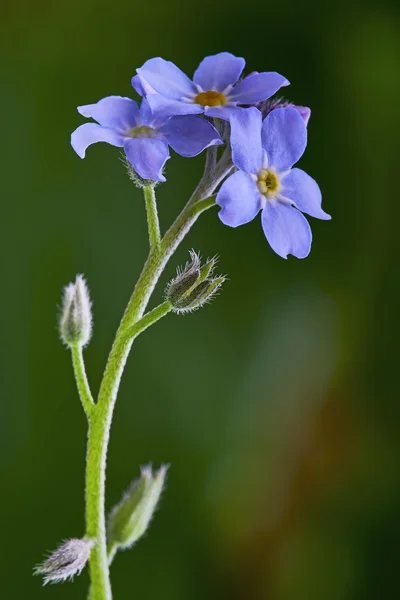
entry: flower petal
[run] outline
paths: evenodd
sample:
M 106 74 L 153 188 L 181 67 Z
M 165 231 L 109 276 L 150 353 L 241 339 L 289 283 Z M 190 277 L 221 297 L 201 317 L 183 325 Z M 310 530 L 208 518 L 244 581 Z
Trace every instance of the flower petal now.
M 263 158 L 261 139 L 262 116 L 260 112 L 257 108 L 242 109 L 238 108 L 231 114 L 230 120 L 231 128 L 231 136 L 230 141 L 232 149 L 232 158 L 235 165 L 241 170 L 247 173 L 256 174 L 262 168 Z
M 197 94 L 197 89 L 191 80 L 173 63 L 158 57 L 146 61 L 142 67 L 136 70 L 139 76 L 157 92 L 169 98 L 178 100 L 184 97 L 191 97 Z
M 165 140 L 154 138 L 127 138 L 124 142 L 124 147 L 126 155 L 137 173 L 144 179 L 150 179 L 156 181 L 165 181 L 165 177 L 161 174 L 166 161 L 170 158 L 168 146 Z
M 226 89 L 228 85 L 232 85 L 236 83 L 240 76 L 245 66 L 245 59 L 237 57 L 227 52 L 223 52 L 215 55 L 206 57 L 200 64 L 195 72 L 193 80 L 195 84 L 200 85 L 203 91 L 213 90 L 222 92 Z
M 281 75 L 275 72 L 265 72 L 263 73 L 255 73 L 246 77 L 236 85 L 228 96 L 229 101 L 239 104 L 253 104 L 267 99 L 277 92 L 281 87 L 289 85 L 289 81 Z
M 95 123 L 85 123 L 76 129 L 71 136 L 71 145 L 80 158 L 84 158 L 87 147 L 98 142 L 105 142 L 117 147 L 123 147 L 124 143 L 123 137 L 111 129 L 105 128 Z
M 331 216 L 323 211 L 321 207 L 321 193 L 318 185 L 315 180 L 302 170 L 294 168 L 282 179 L 282 194 L 287 198 L 294 202 L 297 208 L 301 211 L 313 217 L 325 220 L 331 219 Z
M 297 209 L 290 205 L 278 201 L 272 202 L 268 200 L 262 214 L 262 224 L 265 236 L 273 250 L 280 256 L 286 259 L 288 254 L 292 254 L 298 258 L 304 258 L 309 254 L 311 246 L 312 236 L 311 230 L 307 220 Z
M 140 96 L 145 96 L 149 94 L 152 94 L 157 93 L 149 84 L 138 75 L 136 75 L 132 77 L 131 82 L 132 86 L 135 90 Z
M 147 97 L 142 99 L 140 107 L 140 117 L 138 121 L 138 125 L 151 127 L 157 130 L 167 119 L 161 115 L 155 115 L 151 109 Z
M 172 100 L 159 94 L 150 94 L 146 98 L 153 113 L 158 119 L 166 119 L 173 116 L 192 114 L 198 114 L 204 112 L 204 108 L 201 105 L 178 100 Z
M 267 153 L 270 166 L 275 168 L 279 171 L 283 171 L 288 169 L 299 160 L 305 149 L 307 142 L 307 129 L 302 117 L 296 109 L 291 107 L 274 109 L 263 121 L 262 130 L 262 143 L 263 147 Z
M 104 127 L 112 128 L 122 133 L 135 126 L 139 113 L 138 104 L 129 98 L 118 96 L 111 96 L 103 99 L 96 103 L 78 107 L 78 112 L 85 117 L 94 119 Z
M 173 149 L 176 152 L 182 156 L 195 156 L 211 145 L 218 145 L 223 143 L 217 130 L 207 121 L 201 117 L 192 115 L 185 116 L 176 116 L 169 119 L 159 130 L 165 137 L 168 143 Z
M 234 106 L 217 106 L 215 107 L 205 107 L 204 114 L 209 117 L 213 117 L 222 119 L 230 122 L 231 115 L 237 111 L 242 109 L 238 107 Z
M 308 107 L 297 105 L 293 105 L 294 108 L 299 112 L 302 117 L 305 124 L 307 125 L 311 115 L 311 109 Z
M 236 227 L 247 223 L 254 219 L 262 206 L 262 198 L 254 182 L 250 176 L 240 171 L 238 171 L 229 177 L 223 184 L 217 195 L 216 202 L 223 209 L 217 214 L 224 224 L 232 227 Z

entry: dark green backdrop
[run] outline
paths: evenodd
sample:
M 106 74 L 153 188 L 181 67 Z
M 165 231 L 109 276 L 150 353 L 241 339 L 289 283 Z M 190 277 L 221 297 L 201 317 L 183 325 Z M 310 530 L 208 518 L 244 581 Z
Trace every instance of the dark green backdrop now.
M 148 536 L 129 552 L 119 555 L 112 570 L 116 600 L 169 600 L 371 600 L 396 597 L 398 585 L 399 512 L 400 498 L 399 446 L 398 205 L 400 16 L 395 2 L 328 1 L 226 2 L 57 0 L 0 0 L 1 230 L 0 564 L 1 600 L 86 598 L 87 572 L 73 584 L 43 588 L 30 569 L 64 538 L 82 535 L 85 421 L 73 381 L 69 357 L 56 336 L 56 310 L 62 287 L 81 271 L 87 276 L 94 302 L 95 334 L 86 356 L 91 381 L 96 390 L 113 335 L 148 248 L 142 197 L 126 177 L 116 149 L 101 144 L 90 149 L 84 162 L 69 148 L 69 133 L 83 121 L 75 107 L 112 94 L 131 95 L 130 76 L 146 59 L 160 54 L 191 73 L 203 56 L 225 50 L 247 57 L 248 70 L 278 70 L 293 83 L 286 91 L 290 99 L 312 107 L 308 150 L 300 165 L 319 181 L 331 222 L 313 221 L 314 243 L 309 259 L 284 261 L 272 253 L 263 236 L 259 220 L 236 230 L 225 228 L 211 210 L 202 217 L 170 264 L 168 278 L 192 246 L 206 255 L 221 254 L 220 269 L 231 277 L 217 301 L 192 316 L 169 316 L 137 341 L 127 366 L 115 415 L 108 465 L 108 505 L 115 503 L 141 464 L 170 462 L 169 485 Z M 163 226 L 171 222 L 199 178 L 203 157 L 188 161 L 175 156 L 168 164 L 168 183 L 157 190 Z M 166 277 L 154 294 L 159 301 Z

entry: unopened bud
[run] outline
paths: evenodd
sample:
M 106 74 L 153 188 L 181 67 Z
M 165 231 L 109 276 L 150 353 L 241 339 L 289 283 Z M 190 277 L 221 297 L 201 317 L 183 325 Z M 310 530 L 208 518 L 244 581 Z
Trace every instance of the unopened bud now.
M 194 251 L 190 251 L 191 261 L 187 263 L 182 270 L 178 268 L 176 277 L 168 285 L 166 291 L 166 299 L 170 301 L 173 307 L 174 312 L 179 313 L 189 312 L 197 309 L 211 300 L 226 279 L 224 276 L 213 278 L 213 272 L 217 261 L 216 257 L 209 259 L 202 267 L 200 263 L 200 257 Z
M 296 105 L 292 103 L 281 98 L 273 98 L 261 102 L 256 105 L 259 110 L 261 111 L 263 119 L 271 112 L 276 109 L 290 107 L 295 109 L 298 111 L 304 122 L 307 126 L 311 113 L 311 109 L 308 107 Z
M 154 475 L 150 465 L 141 469 L 141 477 L 133 482 L 128 490 L 124 495 L 120 503 L 113 508 L 110 514 L 108 522 L 108 537 L 109 545 L 113 545 L 121 549 L 129 548 L 141 538 L 148 528 L 157 507 L 165 482 L 167 467 L 163 465 Z
M 170 300 L 172 304 L 191 289 L 198 281 L 201 273 L 200 268 L 201 270 L 200 258 L 194 250 L 189 251 L 191 259 L 182 270 L 179 266 L 177 269 L 177 275 L 168 285 L 166 291 L 166 297 Z
M 68 579 L 72 580 L 75 575 L 79 575 L 85 566 L 89 558 L 93 544 L 93 540 L 86 539 L 71 539 L 65 542 L 56 550 L 41 564 L 35 568 L 35 574 L 44 576 L 44 585 L 50 582 L 55 583 L 62 582 Z
M 90 341 L 92 330 L 92 322 L 91 303 L 89 293 L 85 279 L 82 275 L 77 275 L 75 282 L 68 285 L 64 290 L 62 309 L 60 321 L 59 325 L 61 338 L 66 345 L 70 346 L 74 344 L 78 344 L 84 346 Z

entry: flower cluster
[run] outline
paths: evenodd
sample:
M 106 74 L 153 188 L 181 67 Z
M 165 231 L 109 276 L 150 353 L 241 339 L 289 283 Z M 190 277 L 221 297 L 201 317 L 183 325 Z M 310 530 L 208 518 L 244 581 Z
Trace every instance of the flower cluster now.
M 236 171 L 223 182 L 215 201 L 221 208 L 219 216 L 224 224 L 234 227 L 249 222 L 262 210 L 262 227 L 268 242 L 276 253 L 286 259 L 288 253 L 302 259 L 310 253 L 312 235 L 309 225 L 302 212 L 322 220 L 331 218 L 321 209 L 321 193 L 315 181 L 300 169 L 292 168 L 302 155 L 307 144 L 307 126 L 311 109 L 271 97 L 282 87 L 290 84 L 286 78 L 275 72 L 254 72 L 242 78 L 245 60 L 224 52 L 204 59 L 194 73 L 192 80 L 173 63 L 158 57 L 145 62 L 132 79 L 132 87 L 143 98 L 140 107 L 131 99 L 118 96 L 107 97 L 97 103 L 79 107 L 78 111 L 84 116 L 98 121 L 82 125 L 72 134 L 71 143 L 78 155 L 83 159 L 87 146 L 102 141 L 124 149 L 127 159 L 141 179 L 155 181 L 166 181 L 162 171 L 169 156 L 169 147 L 182 156 L 187 157 L 195 156 L 208 147 L 222 145 L 225 141 L 230 145 L 232 159 L 231 168 Z M 228 139 L 220 135 L 219 119 L 228 122 Z M 212 189 L 217 188 L 220 178 Z

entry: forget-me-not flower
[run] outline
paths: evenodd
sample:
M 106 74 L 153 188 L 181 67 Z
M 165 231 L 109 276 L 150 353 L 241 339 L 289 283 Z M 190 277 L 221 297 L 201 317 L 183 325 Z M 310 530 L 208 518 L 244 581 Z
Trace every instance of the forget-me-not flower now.
M 137 75 L 132 80 L 132 85 L 140 95 L 146 94 L 152 110 L 159 115 L 167 116 L 205 113 L 208 117 L 219 117 L 227 120 L 238 105 L 252 105 L 270 97 L 282 87 L 290 84 L 286 78 L 275 72 L 253 73 L 239 81 L 241 75 L 245 65 L 245 60 L 226 52 L 204 58 L 196 70 L 192 81 L 173 63 L 158 57 L 146 61 L 141 68 L 137 68 Z
M 294 107 L 274 109 L 262 122 L 262 116 L 259 110 L 254 107 L 235 112 L 231 120 L 231 141 L 233 162 L 239 170 L 226 180 L 218 193 L 216 201 L 222 209 L 218 215 L 224 224 L 234 227 L 250 222 L 262 210 L 262 226 L 266 237 L 273 250 L 284 259 L 289 253 L 299 258 L 305 258 L 310 252 L 312 236 L 310 227 L 302 212 L 320 219 L 330 219 L 329 215 L 321 209 L 321 192 L 316 182 L 302 170 L 292 167 L 303 154 L 307 141 L 307 129 L 302 117 Z
M 91 144 L 102 141 L 117 147 L 123 147 L 128 160 L 141 178 L 158 181 L 165 181 L 162 171 L 165 164 L 169 157 L 169 145 L 176 152 L 182 156 L 189 157 L 195 156 L 211 145 L 222 144 L 218 131 L 206 120 L 196 115 L 167 117 L 154 117 L 146 99 L 143 100 L 140 109 L 136 102 L 126 97 L 111 96 L 103 99 L 96 103 L 78 107 L 79 113 L 86 117 L 95 119 L 98 123 L 87 123 L 77 128 L 71 136 L 71 143 L 73 148 L 80 157 L 84 159 L 86 148 Z

